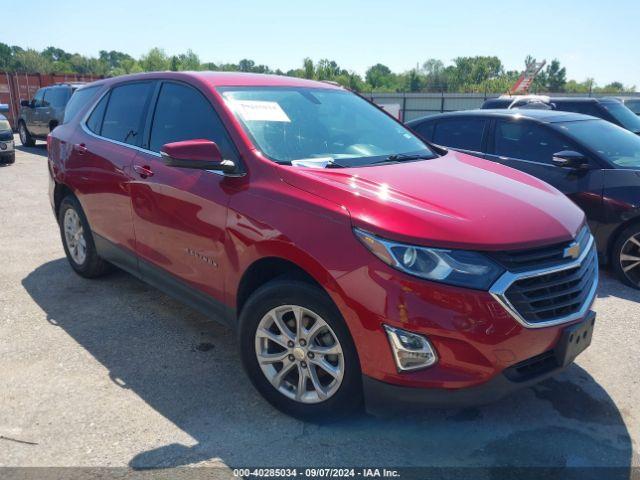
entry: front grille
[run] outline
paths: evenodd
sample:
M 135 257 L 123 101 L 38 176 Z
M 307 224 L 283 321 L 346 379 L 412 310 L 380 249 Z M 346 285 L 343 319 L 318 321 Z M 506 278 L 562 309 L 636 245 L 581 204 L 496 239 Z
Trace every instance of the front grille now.
M 595 249 L 592 245 L 590 252 L 578 266 L 562 270 L 517 280 L 506 290 L 505 297 L 524 320 L 530 323 L 548 322 L 564 318 L 581 311 L 585 303 L 590 300 L 590 295 L 597 279 L 597 255 Z
M 507 270 L 517 272 L 527 270 L 545 268 L 563 263 L 567 261 L 564 255 L 565 250 L 573 241 L 571 242 L 564 242 L 548 246 L 532 249 L 502 252 L 496 252 L 491 254 L 492 258 L 504 266 Z M 582 249 L 586 248 L 590 237 L 588 228 L 584 226 L 577 236 L 575 242 L 581 245 Z
M 510 266 L 491 289 L 492 294 L 511 314 L 520 323 L 531 328 L 553 325 L 574 320 L 585 314 L 593 299 L 598 279 L 598 259 L 594 241 L 587 227 L 583 228 L 574 241 L 539 249 L 501 254 L 501 264 Z M 571 258 L 570 253 L 574 253 L 577 258 Z

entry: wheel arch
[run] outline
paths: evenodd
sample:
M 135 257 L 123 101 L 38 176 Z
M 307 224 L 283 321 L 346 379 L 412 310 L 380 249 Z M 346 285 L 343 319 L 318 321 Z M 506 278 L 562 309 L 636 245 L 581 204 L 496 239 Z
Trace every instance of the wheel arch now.
M 639 214 L 628 220 L 619 224 L 612 232 L 609 237 L 607 243 L 606 253 L 607 261 L 611 263 L 614 261 L 613 256 L 614 252 L 614 248 L 619 237 L 623 231 L 632 226 L 640 226 L 640 212 Z
M 252 293 L 265 284 L 277 278 L 286 276 L 315 286 L 321 289 L 331 297 L 318 279 L 297 263 L 289 259 L 278 256 L 268 256 L 256 260 L 247 267 L 242 276 L 237 286 L 235 302 L 236 306 L 236 310 L 239 314 Z
M 54 189 L 53 200 L 54 198 L 54 210 L 56 218 L 58 218 L 61 203 L 63 199 L 69 195 L 71 195 L 77 198 L 72 190 L 65 184 L 56 182 Z

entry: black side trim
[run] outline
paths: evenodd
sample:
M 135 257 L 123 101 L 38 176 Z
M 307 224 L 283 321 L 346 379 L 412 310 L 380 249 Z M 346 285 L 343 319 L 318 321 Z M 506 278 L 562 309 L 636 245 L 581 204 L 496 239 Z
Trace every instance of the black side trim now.
M 145 282 L 218 322 L 235 329 L 237 328 L 237 317 L 235 309 L 231 308 L 208 295 L 196 289 L 164 270 L 138 257 L 134 254 L 116 245 L 92 231 L 97 251 L 99 256 Z
M 461 408 L 491 403 L 519 389 L 531 386 L 561 371 L 564 367 L 558 367 L 524 381 L 516 382 L 511 381 L 503 374 L 499 374 L 490 380 L 478 386 L 456 389 L 435 388 L 431 389 L 407 387 L 391 384 L 363 375 L 363 387 L 366 410 L 370 413 L 377 416 L 384 416 L 398 414 L 403 412 L 433 408 Z

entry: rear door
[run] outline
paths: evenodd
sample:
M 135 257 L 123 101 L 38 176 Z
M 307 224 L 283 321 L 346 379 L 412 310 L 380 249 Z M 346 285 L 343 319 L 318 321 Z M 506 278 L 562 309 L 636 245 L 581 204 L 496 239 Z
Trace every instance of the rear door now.
M 228 178 L 218 172 L 166 166 L 160 155 L 162 146 L 172 142 L 197 139 L 207 139 L 216 142 L 224 158 L 238 162 L 238 154 L 223 125 L 208 98 L 193 86 L 181 82 L 163 81 L 156 93 L 151 117 L 147 122 L 147 131 L 142 150 L 138 152 L 134 161 L 134 181 L 132 185 L 133 216 L 137 242 L 136 250 L 140 260 L 140 269 L 149 282 L 176 289 L 185 284 L 192 288 L 184 294 L 192 297 L 194 290 L 206 293 L 210 297 L 223 301 L 223 284 L 224 244 L 227 209 L 231 191 Z M 182 281 L 175 285 L 175 279 Z
M 555 166 L 552 162 L 553 153 L 569 150 L 582 152 L 580 146 L 548 125 L 520 119 L 497 119 L 493 125 L 489 137 L 486 158 L 530 174 L 550 184 L 565 194 L 585 211 L 594 231 L 602 221 L 603 171 L 596 160 L 591 160 L 591 168 L 587 170 L 577 170 Z
M 89 115 L 82 129 L 75 138 L 72 147 L 72 161 L 68 162 L 68 167 L 73 170 L 74 186 L 80 193 L 79 197 L 97 242 L 110 261 L 117 263 L 132 262 L 134 266 L 135 239 L 131 211 L 131 186 L 132 164 L 139 145 L 145 116 L 154 86 L 154 81 L 128 83 L 116 86 L 110 91 L 103 95 Z

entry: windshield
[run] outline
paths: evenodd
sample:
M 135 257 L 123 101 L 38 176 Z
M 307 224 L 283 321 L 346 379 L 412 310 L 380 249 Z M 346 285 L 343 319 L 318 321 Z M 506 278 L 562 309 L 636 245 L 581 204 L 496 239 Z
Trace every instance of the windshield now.
M 625 128 L 636 133 L 640 132 L 640 118 L 624 105 L 620 102 L 615 101 L 613 102 L 602 102 L 601 105 Z
M 640 136 L 604 120 L 588 120 L 583 121 L 566 122 L 555 124 L 562 130 L 579 143 L 586 146 L 600 154 L 604 158 L 620 168 L 640 169 Z
M 228 105 L 258 148 L 266 155 L 277 162 L 291 163 L 298 165 L 323 167 L 334 162 L 340 166 L 361 166 L 383 160 L 392 155 L 407 154 L 430 158 L 435 156 L 425 144 L 400 124 L 358 96 L 342 90 L 283 87 L 226 87 L 219 89 Z

